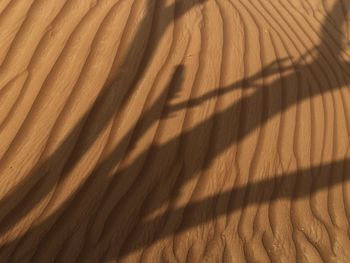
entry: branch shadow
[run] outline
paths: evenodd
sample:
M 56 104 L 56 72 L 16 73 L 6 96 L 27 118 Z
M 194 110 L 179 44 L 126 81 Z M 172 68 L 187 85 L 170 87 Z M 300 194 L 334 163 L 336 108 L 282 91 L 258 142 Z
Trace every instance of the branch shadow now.
M 43 221 L 29 229 L 24 236 L 4 244 L 2 249 L 14 253 L 17 249 L 33 242 L 40 242 L 34 237 L 46 235 L 62 247 L 67 247 L 71 244 L 60 237 L 68 234 L 61 229 L 69 228 L 72 221 L 65 218 L 72 217 L 80 227 L 88 229 L 89 233 L 85 234 L 81 251 L 77 256 L 78 261 L 97 260 L 99 256 L 107 260 L 121 258 L 139 249 L 148 247 L 161 239 L 203 224 L 218 217 L 257 203 L 261 204 L 281 199 L 297 199 L 309 196 L 324 188 L 345 182 L 349 179 L 350 160 L 346 159 L 280 175 L 241 187 L 235 187 L 229 190 L 179 208 L 167 209 L 165 213 L 150 220 L 143 219 L 167 202 L 172 196 L 180 194 L 180 188 L 201 171 L 207 169 L 218 156 L 234 144 L 243 140 L 257 128 L 267 123 L 270 119 L 291 107 L 315 96 L 346 87 L 349 82 L 349 63 L 341 59 L 343 37 L 340 31 L 334 34 L 334 26 L 341 28 L 345 22 L 345 16 L 338 17 L 339 9 L 348 10 L 341 1 L 337 1 L 325 20 L 320 33 L 321 44 L 304 54 L 295 64 L 291 58 L 283 58 L 275 61 L 255 74 L 226 87 L 220 87 L 200 97 L 170 105 L 166 104 L 181 90 L 185 68 L 181 64 L 176 68 L 169 84 L 148 110 L 144 112 L 137 124 L 128 131 L 121 141 L 109 155 L 95 167 L 86 181 L 60 208 Z M 53 188 L 57 177 L 61 180 L 71 171 L 96 140 L 108 121 L 116 114 L 117 108 L 107 107 L 101 114 L 104 120 L 95 130 L 88 140 L 76 147 L 79 136 L 89 115 L 89 111 L 68 136 L 56 152 L 43 164 L 35 168 L 17 188 L 0 202 L 1 236 L 6 233 L 26 216 Z M 251 95 L 243 97 L 223 111 L 217 113 L 163 144 L 154 145 L 142 152 L 128 165 L 114 172 L 116 164 L 120 163 L 125 154 L 156 121 L 167 118 L 179 110 L 193 108 L 214 97 L 224 96 L 236 89 L 244 89 L 250 87 L 255 89 Z M 179 225 L 166 225 L 168 218 L 181 218 L 185 211 L 204 211 L 219 199 L 229 199 L 229 207 L 221 207 L 201 217 L 193 217 Z M 177 3 L 181 8 L 174 6 L 160 8 L 161 12 L 169 13 L 163 32 L 168 24 L 182 15 L 198 3 L 193 1 L 186 4 Z M 220 139 L 213 148 L 203 154 L 202 138 L 209 138 L 219 130 L 223 130 L 228 124 L 241 126 L 234 132 L 228 130 L 220 133 Z M 111 89 L 112 85 L 104 90 L 96 101 L 95 107 L 108 101 L 111 106 L 118 100 L 118 93 Z M 34 251 L 26 251 L 17 256 L 22 260 L 35 257 L 47 244 L 42 244 Z M 308 182 L 316 177 L 318 181 L 317 187 L 310 188 L 308 183 L 297 192 L 293 191 L 296 181 Z M 258 83 L 262 78 L 282 73 L 281 77 L 266 87 Z M 138 42 L 146 29 L 144 25 L 150 23 L 143 20 L 133 42 Z M 188 154 L 197 156 L 192 163 L 178 158 L 185 149 Z M 86 201 L 90 199 L 89 208 L 94 216 L 84 217 L 84 210 Z M 165 185 L 164 188 L 156 191 L 150 182 L 158 182 Z M 140 65 L 137 76 L 142 76 L 148 63 Z M 100 192 L 95 201 L 88 198 L 94 190 Z M 153 198 L 148 204 L 142 199 L 150 193 Z M 95 255 L 95 247 L 104 251 L 103 255 Z M 147 58 L 151 58 L 157 45 L 147 54 Z M 37 183 L 46 185 L 37 192 Z M 262 103 L 266 97 L 273 98 L 266 104 Z M 128 63 L 132 46 L 124 62 Z M 132 89 L 125 91 L 126 96 L 135 91 Z M 69 235 L 73 235 L 78 230 L 74 228 Z M 140 195 L 132 195 L 130 188 Z M 150 233 L 144 229 L 157 229 Z M 150 4 L 149 14 L 154 12 Z M 111 240 L 116 243 L 111 248 Z M 146 15 L 146 19 L 150 19 L 151 15 Z M 312 62 L 306 62 L 310 56 Z M 137 78 L 132 86 L 136 86 Z M 339 21 L 332 20 L 335 16 Z

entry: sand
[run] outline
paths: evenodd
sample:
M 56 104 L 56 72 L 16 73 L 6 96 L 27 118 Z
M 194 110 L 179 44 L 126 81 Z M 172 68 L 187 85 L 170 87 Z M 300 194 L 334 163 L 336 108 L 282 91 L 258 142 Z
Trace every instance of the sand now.
M 346 0 L 160 0 L 0 0 L 0 262 L 306 262 L 350 262 L 350 76 L 349 19 L 350 2 Z

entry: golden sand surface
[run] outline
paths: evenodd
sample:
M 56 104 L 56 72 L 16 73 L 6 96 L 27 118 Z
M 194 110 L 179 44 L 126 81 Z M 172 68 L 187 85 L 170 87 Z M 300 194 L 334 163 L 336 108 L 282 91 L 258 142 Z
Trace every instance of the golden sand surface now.
M 350 60 L 349 35 L 350 1 L 346 0 L 0 0 L 0 262 L 235 262 L 350 262 Z

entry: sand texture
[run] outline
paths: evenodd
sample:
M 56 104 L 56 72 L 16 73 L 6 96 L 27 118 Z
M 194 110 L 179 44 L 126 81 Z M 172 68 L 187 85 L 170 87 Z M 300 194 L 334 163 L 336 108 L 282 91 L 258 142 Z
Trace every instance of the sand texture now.
M 0 262 L 152 262 L 277 262 L 350 262 L 350 0 L 0 0 Z

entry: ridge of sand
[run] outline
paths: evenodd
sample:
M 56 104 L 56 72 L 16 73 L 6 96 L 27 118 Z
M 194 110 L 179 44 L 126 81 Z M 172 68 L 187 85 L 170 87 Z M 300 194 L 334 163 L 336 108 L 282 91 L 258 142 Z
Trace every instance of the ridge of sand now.
M 349 222 L 350 214 L 350 154 L 349 150 L 350 114 L 350 54 L 348 48 L 348 21 L 350 5 L 344 0 L 279 0 L 211 0 L 201 1 L 163 0 L 57 0 L 2 0 L 0 7 L 0 262 L 325 262 L 350 262 Z

